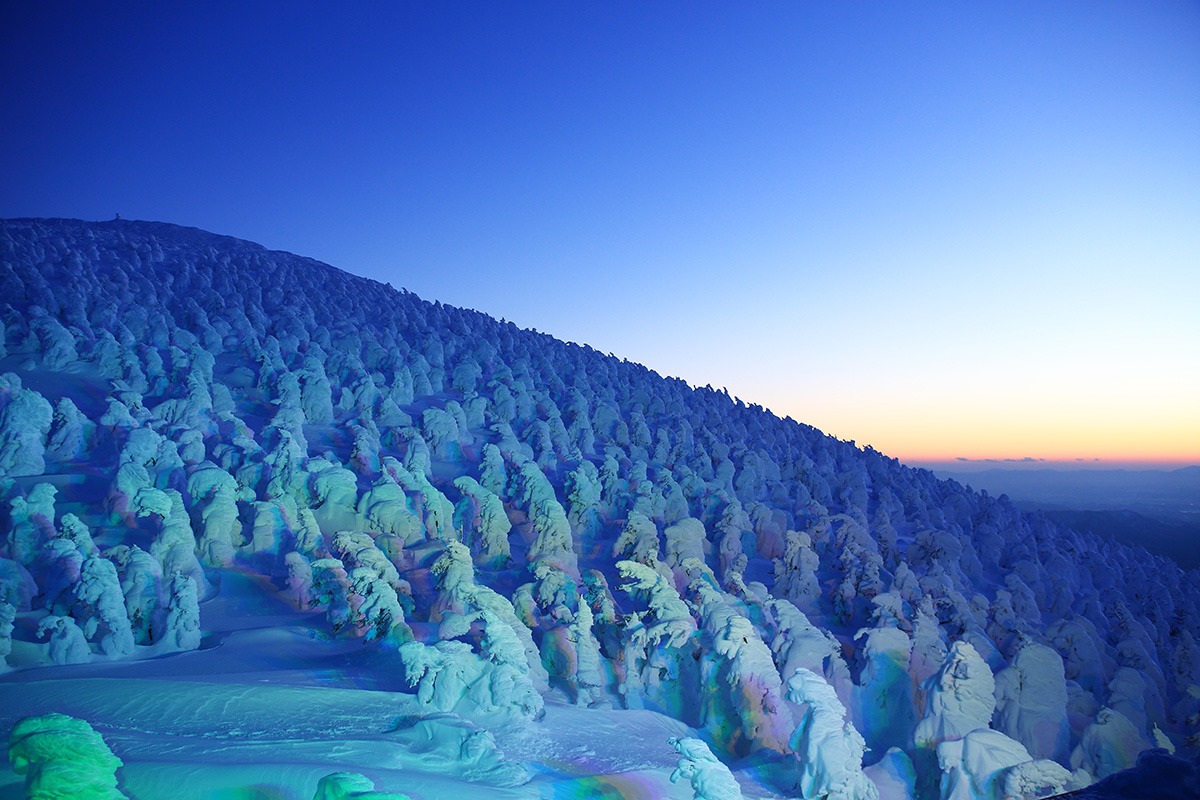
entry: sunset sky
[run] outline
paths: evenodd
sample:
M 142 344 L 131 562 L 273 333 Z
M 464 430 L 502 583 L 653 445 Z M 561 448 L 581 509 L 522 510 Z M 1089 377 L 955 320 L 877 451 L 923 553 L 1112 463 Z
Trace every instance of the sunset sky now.
M 905 460 L 1033 458 L 1162 464 L 1200 463 L 1200 3 L 1174 2 L 859 3 L 361 4 L 238 4 L 7 4 L 0 30 L 2 216 L 124 217 L 179 222 L 307 255 L 440 301 L 478 309 L 738 396 Z

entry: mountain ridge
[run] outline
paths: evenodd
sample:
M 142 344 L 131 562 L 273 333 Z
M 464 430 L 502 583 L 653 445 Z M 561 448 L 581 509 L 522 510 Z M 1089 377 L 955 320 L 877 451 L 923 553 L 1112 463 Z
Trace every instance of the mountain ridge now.
M 134 687 L 147 655 L 199 659 L 252 686 L 222 651 L 252 653 L 260 639 L 230 634 L 261 618 L 266 639 L 300 627 L 334 650 L 361 639 L 356 679 L 384 687 L 442 742 L 477 730 L 486 776 L 498 786 L 566 780 L 555 767 L 533 776 L 512 768 L 509 732 L 545 737 L 542 720 L 570 706 L 607 722 L 637 708 L 670 719 L 684 775 L 754 762 L 769 789 L 740 784 L 753 797 L 831 791 L 835 781 L 853 796 L 934 797 L 943 779 L 1072 788 L 1125 765 L 1160 734 L 1185 747 L 1194 735 L 1200 648 L 1183 634 L 1200 620 L 1184 571 L 1165 560 L 1021 513 L 1015 506 L 717 391 L 475 311 L 440 304 L 302 256 L 169 223 L 8 220 L 0 222 L 0 525 L 0 588 L 16 619 L 2 691 L 62 666 L 88 671 L 105 658 Z M 126 755 L 145 745 L 119 729 L 98 697 L 91 722 Z M 286 600 L 298 609 L 237 619 L 237 609 L 261 588 L 260 608 Z M 660 752 L 643 774 L 667 796 L 672 762 Z M 321 648 L 288 638 L 295 665 L 319 663 Z M 125 598 L 98 611 L 86 592 L 112 584 Z M 161 773 L 135 758 L 135 772 L 156 787 Z M 157 734 L 176 742 L 185 732 L 165 722 Z M 366 744 L 350 765 L 370 771 Z M 1038 706 L 1020 687 L 1055 700 Z M 288 680 L 311 682 L 307 665 Z

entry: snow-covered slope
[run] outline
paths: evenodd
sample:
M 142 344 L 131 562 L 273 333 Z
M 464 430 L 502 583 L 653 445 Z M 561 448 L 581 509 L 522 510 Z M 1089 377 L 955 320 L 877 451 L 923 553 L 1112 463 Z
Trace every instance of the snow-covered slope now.
M 329 797 L 368 786 L 413 797 L 1028 797 L 1075 788 L 1128 766 L 1151 745 L 1195 746 L 1200 705 L 1196 578 L 1160 557 L 1077 533 L 768 411 L 596 352 L 243 241 L 159 223 L 11 220 L 0 223 L 0 605 L 0 726 L 56 711 L 90 723 L 120 760 L 119 791 L 135 797 Z M 64 741 L 93 741 L 56 718 L 15 745 L 30 783 Z M 0 797 L 19 797 L 24 776 L 0 772 Z

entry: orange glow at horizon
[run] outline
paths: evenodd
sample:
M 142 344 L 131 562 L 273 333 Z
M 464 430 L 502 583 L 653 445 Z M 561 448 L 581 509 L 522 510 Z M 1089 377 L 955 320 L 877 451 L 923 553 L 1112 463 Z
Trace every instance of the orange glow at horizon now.
M 828 434 L 870 447 L 904 462 L 1019 461 L 1026 459 L 1059 463 L 1071 462 L 1169 467 L 1200 465 L 1200 415 L 1165 402 L 1145 415 L 1115 414 L 1111 408 L 1077 408 L 1067 404 L 1044 408 L 1021 408 L 1017 405 L 986 404 L 966 411 L 961 407 L 920 407 L 915 403 L 853 408 L 844 404 L 834 408 L 816 409 L 804 420 Z

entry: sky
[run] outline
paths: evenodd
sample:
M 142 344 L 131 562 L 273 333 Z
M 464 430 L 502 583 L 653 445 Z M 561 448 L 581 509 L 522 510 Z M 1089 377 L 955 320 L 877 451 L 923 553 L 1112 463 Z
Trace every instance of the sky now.
M 474 308 L 736 396 L 909 462 L 1024 458 L 1110 466 L 1200 463 L 1200 4 L 1194 2 L 766 3 L 653 2 L 480 4 L 438 3 L 222 3 L 5 3 L 0 15 L 0 215 L 150 219 L 198 227 L 312 257 L 445 303 Z

